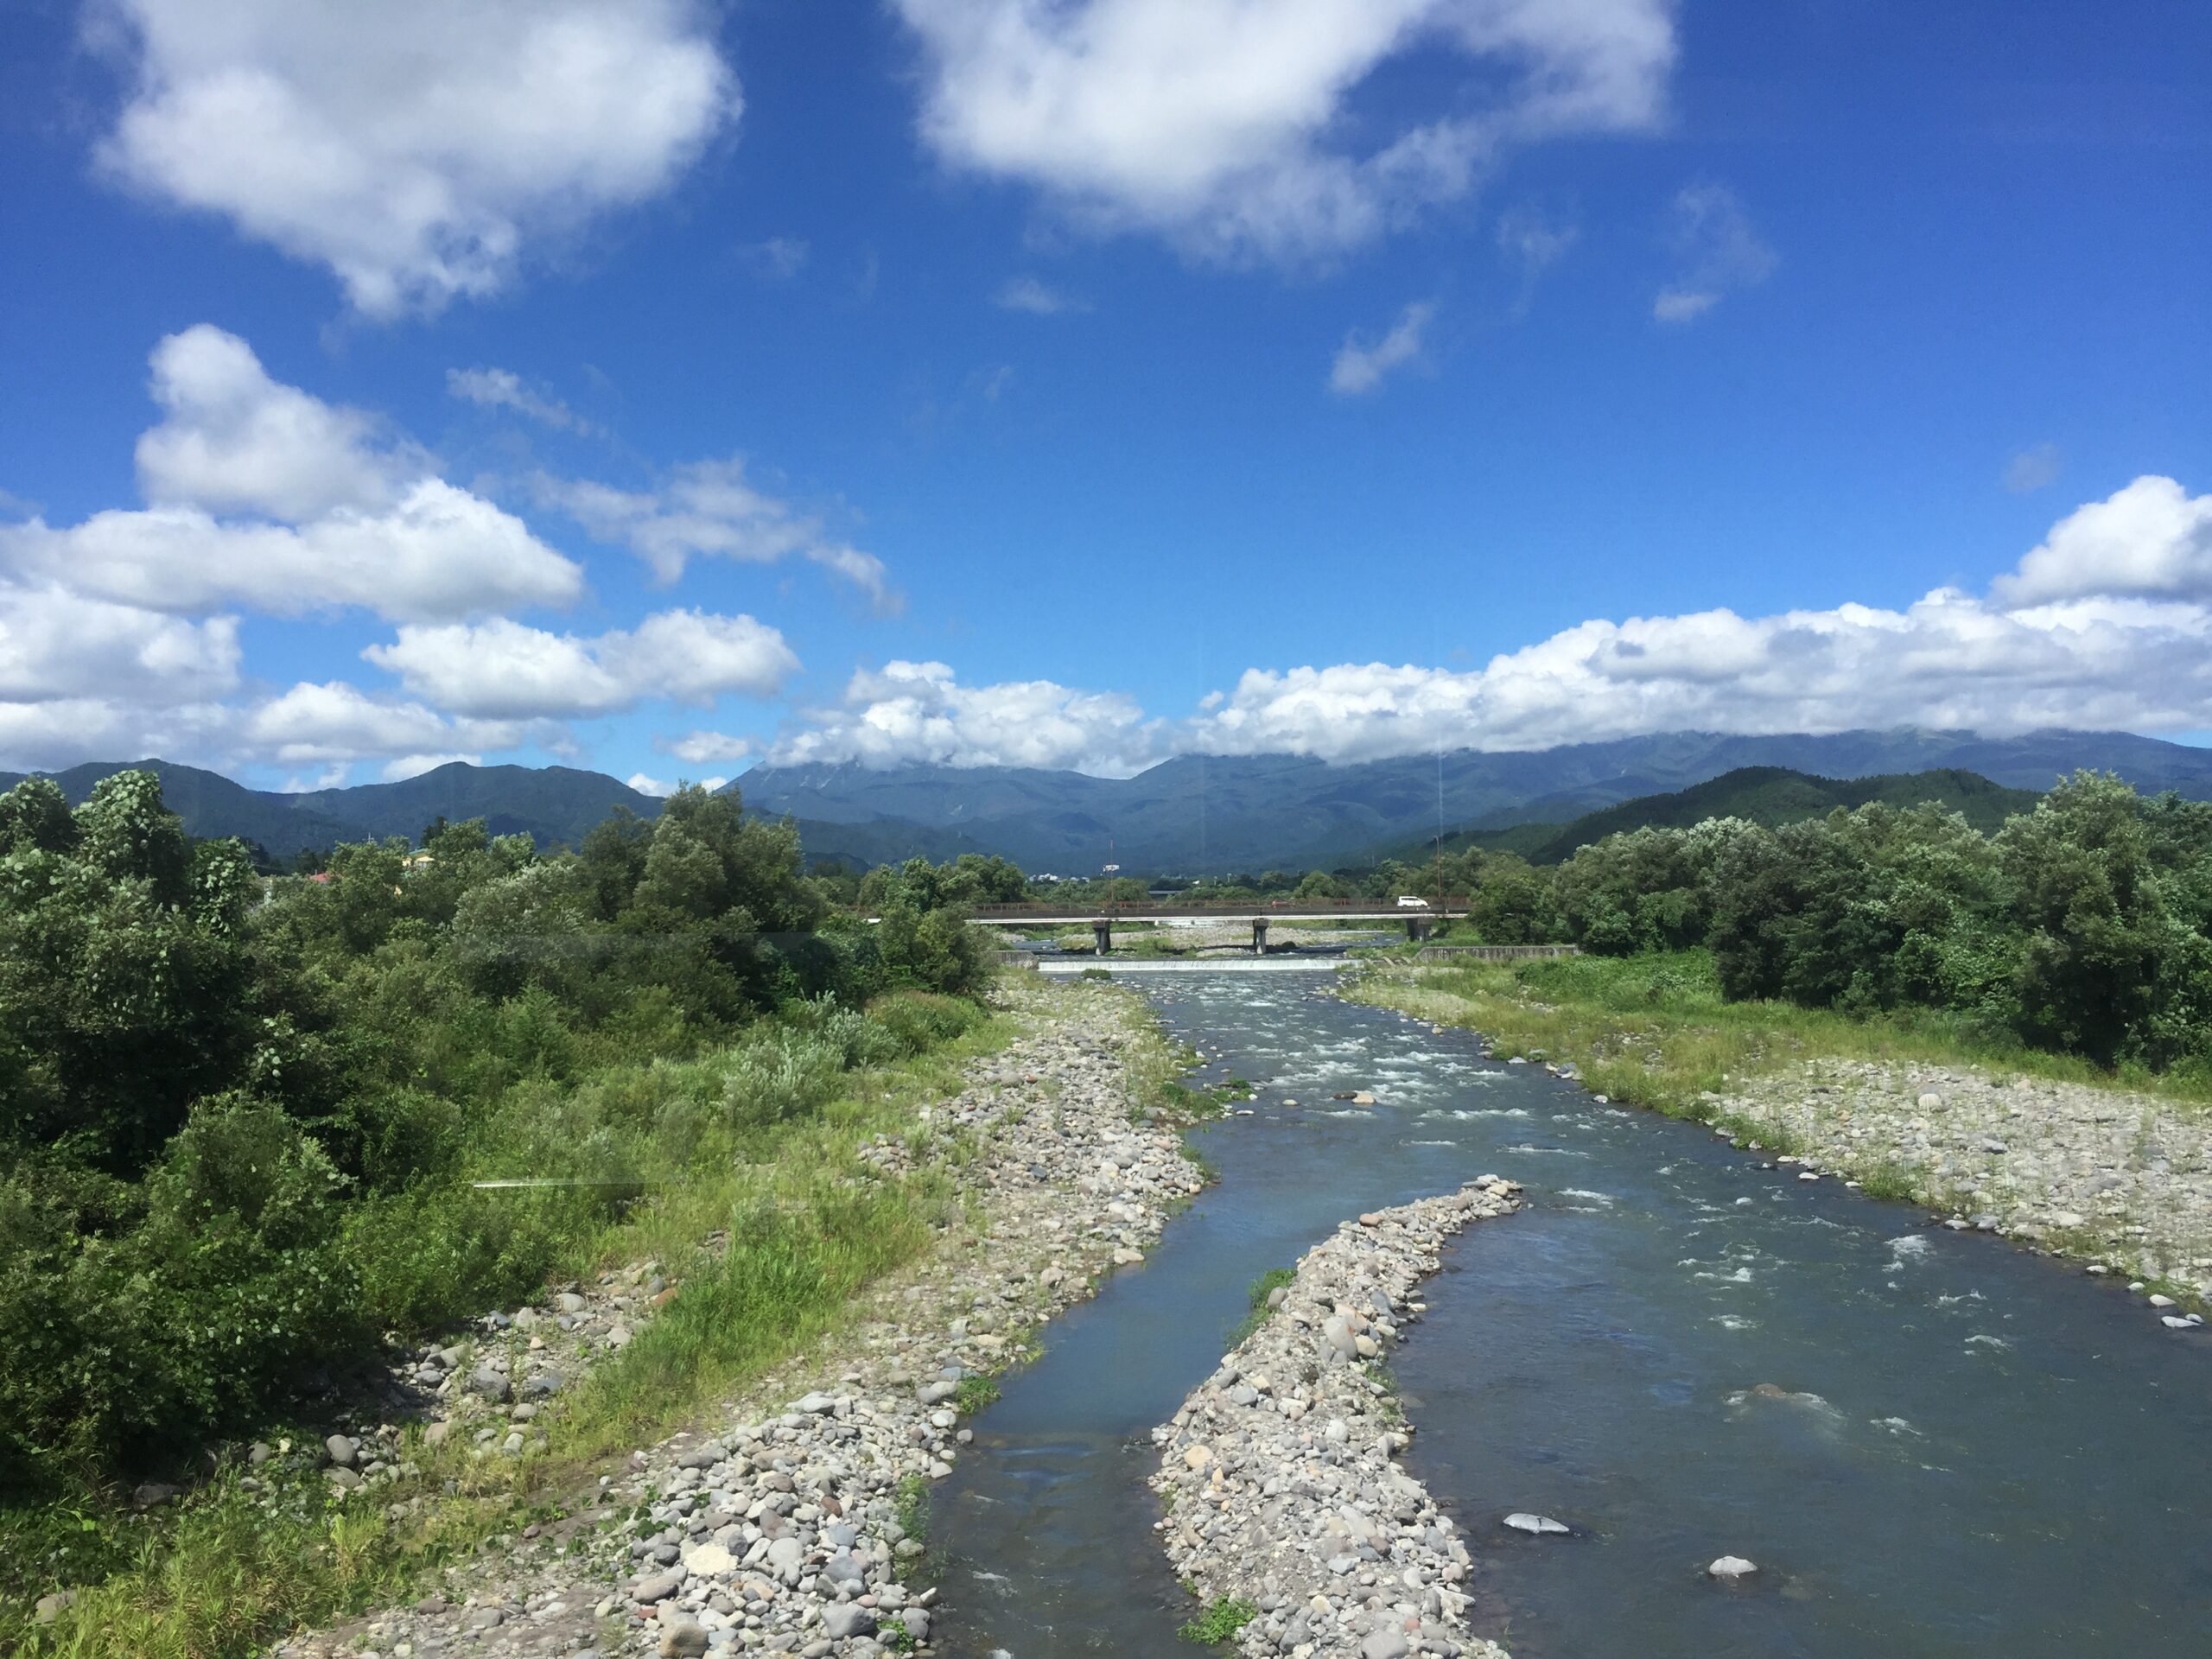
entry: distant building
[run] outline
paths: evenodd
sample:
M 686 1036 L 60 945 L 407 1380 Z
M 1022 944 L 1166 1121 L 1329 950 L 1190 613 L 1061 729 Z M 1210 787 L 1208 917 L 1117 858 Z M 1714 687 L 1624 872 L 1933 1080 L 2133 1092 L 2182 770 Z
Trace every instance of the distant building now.
M 410 872 L 418 871 L 433 866 L 436 861 L 435 855 L 427 850 L 418 850 L 405 856 L 403 861 L 403 867 Z

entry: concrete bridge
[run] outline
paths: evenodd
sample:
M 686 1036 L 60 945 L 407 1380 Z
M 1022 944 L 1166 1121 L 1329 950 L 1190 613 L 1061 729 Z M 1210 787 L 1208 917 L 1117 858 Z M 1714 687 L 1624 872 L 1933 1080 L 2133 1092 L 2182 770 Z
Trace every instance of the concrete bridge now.
M 1254 955 L 1264 955 L 1269 923 L 1331 920 L 1403 923 L 1409 940 L 1427 939 L 1438 919 L 1465 916 L 1468 911 L 1465 894 L 1426 900 L 1421 907 L 1377 905 L 1374 900 L 1292 900 L 1225 904 L 1140 902 L 1096 906 L 1057 906 L 1047 903 L 995 904 L 976 906 L 969 918 L 980 925 L 1000 927 L 1052 927 L 1087 924 L 1092 928 L 1099 956 L 1110 953 L 1113 927 L 1118 923 L 1200 920 L 1251 925 Z

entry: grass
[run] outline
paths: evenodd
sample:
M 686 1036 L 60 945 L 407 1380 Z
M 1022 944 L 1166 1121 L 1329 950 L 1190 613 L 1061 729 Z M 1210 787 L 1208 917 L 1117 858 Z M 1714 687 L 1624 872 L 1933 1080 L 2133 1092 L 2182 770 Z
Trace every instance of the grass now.
M 973 1414 L 993 1404 L 1000 1398 L 1001 1391 L 995 1379 L 988 1376 L 977 1374 L 963 1376 L 956 1386 L 951 1400 L 954 1408 L 963 1415 Z
M 1870 1020 L 1769 1000 L 1731 1002 L 1722 997 L 1708 952 L 1693 950 L 1625 957 L 1585 957 L 1522 962 L 1406 968 L 1377 963 L 1346 994 L 1427 1019 L 1479 1028 L 1502 1056 L 1574 1060 L 1589 1088 L 1614 1099 L 1700 1121 L 1712 1121 L 1713 1106 L 1701 1096 L 1722 1091 L 1735 1079 L 1781 1070 L 1810 1058 L 1832 1057 L 1873 1062 L 1988 1066 L 2045 1079 L 2149 1093 L 2188 1104 L 2212 1103 L 2212 1084 L 2128 1067 L 2112 1073 L 2074 1057 L 2031 1050 L 1942 1010 L 1904 1010 Z
M 1295 1279 L 1294 1270 L 1287 1268 L 1269 1268 L 1253 1281 L 1248 1289 L 1249 1312 L 1227 1336 L 1227 1348 L 1233 1351 L 1255 1333 L 1265 1322 L 1269 1314 L 1268 1298 L 1276 1288 L 1287 1287 Z
M 1257 1604 L 1246 1598 L 1223 1595 L 1211 1601 L 1198 1617 L 1179 1626 L 1179 1634 L 1185 1641 L 1211 1644 L 1224 1644 L 1233 1640 L 1244 1626 L 1260 1615 Z
M 429 1448 L 411 1431 L 405 1450 L 419 1475 L 340 1503 L 305 1453 L 253 1471 L 268 1490 L 251 1491 L 238 1460 L 226 1461 L 185 1497 L 150 1518 L 63 1506 L 0 1516 L 0 1550 L 16 1558 L 10 1576 L 53 1586 L 60 1548 L 79 1548 L 75 1600 L 50 1626 L 34 1626 L 22 1601 L 0 1605 L 0 1650 L 67 1659 L 241 1659 L 287 1632 L 391 1600 L 502 1534 L 596 1499 L 596 1475 L 618 1455 L 663 1438 L 839 1325 L 855 1291 L 921 1253 L 958 1210 L 950 1176 L 926 1166 L 905 1179 L 884 1178 L 854 1154 L 878 1135 L 910 1128 L 918 1104 L 955 1092 L 966 1063 L 1007 1043 L 1017 1023 L 997 1016 L 916 1058 L 836 1077 L 831 1094 L 799 1115 L 707 1137 L 710 1157 L 692 1157 L 686 1179 L 656 1187 L 653 1199 L 570 1243 L 553 1277 L 586 1277 L 603 1265 L 658 1259 L 680 1293 L 626 1347 L 543 1418 L 549 1446 L 518 1459 L 472 1459 L 463 1445 Z M 651 1080 L 677 1103 L 700 1092 L 692 1071 L 725 1063 L 715 1055 L 661 1069 Z M 728 1243 L 711 1253 L 700 1242 L 719 1229 Z M 291 1436 L 306 1448 L 320 1436 L 302 1425 Z

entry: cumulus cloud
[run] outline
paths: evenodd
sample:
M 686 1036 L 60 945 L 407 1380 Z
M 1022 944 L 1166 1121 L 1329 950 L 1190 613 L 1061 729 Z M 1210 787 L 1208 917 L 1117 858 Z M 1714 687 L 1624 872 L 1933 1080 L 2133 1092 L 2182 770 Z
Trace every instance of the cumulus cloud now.
M 286 765 L 323 764 L 383 756 L 402 759 L 430 757 L 432 766 L 445 759 L 514 747 L 524 741 L 524 730 L 518 723 L 451 718 L 420 703 L 372 697 L 346 682 L 303 683 L 245 712 L 238 723 L 238 737 L 255 756 Z
M 2044 543 L 2024 557 L 2017 572 L 1996 583 L 1997 596 L 2016 607 L 2106 594 L 2212 603 L 2212 494 L 2190 498 L 2177 480 L 2145 474 L 2102 501 L 2082 505 L 2055 525 Z
M 2010 733 L 2046 726 L 2155 731 L 2212 727 L 2212 494 L 2191 498 L 2172 480 L 2149 476 L 2069 516 L 1986 597 L 1942 588 L 1899 609 L 1856 604 L 1747 618 L 1726 608 L 1684 615 L 1592 620 L 1468 671 L 1378 663 L 1251 670 L 1179 723 L 1149 718 L 1129 699 L 1040 682 L 963 687 L 944 664 L 896 663 L 855 677 L 839 708 L 810 713 L 811 728 L 784 736 L 772 760 L 1033 766 L 1123 776 L 1172 753 L 1294 753 L 1347 762 L 1451 749 L 1530 749 L 1677 729 L 1766 733 L 1915 726 Z
M 749 563 L 773 563 L 795 554 L 817 563 L 859 589 L 880 613 L 895 612 L 901 605 L 880 560 L 833 537 L 818 518 L 754 487 L 747 479 L 742 457 L 692 463 L 674 468 L 660 487 L 647 491 L 624 491 L 600 483 L 537 474 L 531 484 L 537 499 L 567 514 L 598 540 L 626 547 L 645 561 L 662 583 L 675 582 L 694 556 L 716 556 Z
M 963 687 L 943 662 L 892 661 L 879 671 L 857 671 L 836 708 L 809 711 L 808 728 L 788 734 L 771 752 L 777 763 L 852 762 L 880 766 L 918 760 L 959 766 L 996 765 L 1075 769 L 1107 776 L 1129 776 L 1158 758 L 1155 741 L 1160 722 L 1148 721 L 1133 700 L 1119 694 L 1083 692 L 1043 680 Z
M 73 526 L 53 528 L 40 518 L 0 528 L 0 553 L 12 567 L 120 604 L 169 611 L 202 611 L 235 603 L 283 614 L 356 606 L 396 620 L 443 619 L 514 606 L 569 604 L 582 591 L 582 568 L 538 541 L 518 518 L 433 474 L 427 454 L 403 441 L 385 439 L 369 416 L 331 405 L 270 378 L 245 340 L 205 324 L 163 340 L 152 353 L 152 391 L 165 418 L 140 438 L 136 458 L 148 509 L 104 511 Z
M 92 697 L 159 703 L 199 702 L 225 695 L 237 687 L 240 659 L 238 619 L 227 615 L 194 621 L 78 594 L 51 582 L 0 582 L 0 702 L 55 702 Z
M 626 781 L 627 785 L 641 793 L 656 798 L 664 798 L 675 792 L 677 784 L 671 781 L 656 779 L 641 771 L 632 773 Z M 690 781 L 711 793 L 721 789 L 730 780 L 724 776 L 710 776 Z
M 1361 395 L 1375 390 L 1392 371 L 1420 359 L 1425 332 L 1435 311 L 1433 303 L 1418 302 L 1405 307 L 1390 329 L 1378 340 L 1370 340 L 1356 331 L 1347 336 L 1333 360 L 1329 383 L 1331 389 L 1340 395 Z
M 756 747 L 750 738 L 696 728 L 679 737 L 658 736 L 654 741 L 654 747 L 690 765 L 729 764 L 753 755 Z
M 597 429 L 592 423 L 581 418 L 559 398 L 535 391 L 511 370 L 493 368 L 448 369 L 446 378 L 449 396 L 489 409 L 510 409 L 528 418 L 556 429 L 588 434 Z
M 1098 229 L 1157 231 L 1198 252 L 1222 257 L 1304 257 L 1357 245 L 1472 189 L 1503 146 L 1560 133 L 1646 130 L 1658 121 L 1675 51 L 1671 0 L 1581 0 L 1567 7 L 1508 0 L 893 0 L 922 48 L 926 70 L 920 130 L 928 145 L 950 165 L 1038 187 L 1077 221 Z M 1353 143 L 1346 103 L 1381 65 L 1419 51 L 1457 59 L 1465 75 L 1463 92 L 1426 117 L 1398 120 L 1365 145 Z
M 1090 310 L 1090 302 L 1049 286 L 1038 278 L 1024 275 L 1009 279 L 996 294 L 994 302 L 1001 308 L 1045 316 Z
M 156 199 L 224 217 L 246 234 L 332 270 L 359 311 L 378 318 L 495 290 L 508 280 L 528 242 L 573 233 L 596 217 L 663 193 L 741 111 L 737 82 L 709 35 L 709 15 L 690 0 L 633 0 L 613 7 L 588 0 L 386 0 L 376 6 L 298 4 L 290 0 L 112 0 L 131 89 L 99 157 L 111 176 Z
M 706 706 L 728 692 L 758 697 L 774 696 L 800 664 L 779 631 L 745 615 L 725 616 L 676 609 L 648 615 L 635 627 L 589 637 L 550 632 L 499 617 L 478 625 L 402 626 L 394 642 L 369 646 L 361 656 L 397 676 L 408 691 L 455 714 L 499 719 L 569 718 L 618 712 L 654 697 Z
M 1671 203 L 1669 239 L 1681 268 L 1675 281 L 1655 297 L 1652 314 L 1656 321 L 1671 323 L 1688 322 L 1707 313 L 1727 294 L 1758 284 L 1770 274 L 1777 262 L 1775 254 L 1758 235 L 1745 207 L 1732 190 L 1719 183 L 1705 182 L 1684 188 Z

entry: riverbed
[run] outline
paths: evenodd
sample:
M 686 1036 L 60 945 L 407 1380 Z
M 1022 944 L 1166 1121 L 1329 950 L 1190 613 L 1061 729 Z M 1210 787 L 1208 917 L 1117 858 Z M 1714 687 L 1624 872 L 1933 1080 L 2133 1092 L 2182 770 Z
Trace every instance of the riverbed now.
M 1252 1080 L 1251 1109 L 1193 1137 L 1222 1179 L 1170 1226 L 1149 1257 L 1051 1329 L 1038 1363 L 1009 1376 L 935 1504 L 935 1543 L 947 1565 L 944 1650 L 1019 1658 L 1172 1651 L 1192 1605 L 1168 1579 L 1152 1528 L 1150 1432 L 1216 1364 L 1258 1274 L 1288 1263 L 1348 1215 L 1445 1191 L 1487 1171 L 1525 1184 L 1525 1210 L 1463 1236 L 1429 1289 L 1430 1314 L 1392 1361 L 1418 1433 L 1405 1465 L 1459 1522 L 1476 1553 L 1474 1626 L 1525 1659 L 1764 1656 L 2202 1656 L 2212 1648 L 2212 1338 L 2151 1325 L 2122 1291 L 1988 1237 L 1926 1229 L 1923 1215 L 1772 1167 L 1695 1127 L 1607 1106 L 1538 1069 L 1485 1060 L 1475 1036 L 1344 1003 L 1303 977 L 1217 974 L 1147 982 L 1164 1024 L 1206 1055 L 1205 1077 Z M 1571 1534 L 1531 1539 L 1498 1525 L 1518 1510 L 1554 1516 Z M 1726 1553 L 1758 1562 L 1748 1584 L 1724 1590 L 1701 1570 Z M 1372 1109 L 1333 1097 L 1371 1090 Z

